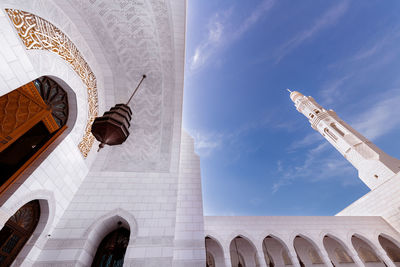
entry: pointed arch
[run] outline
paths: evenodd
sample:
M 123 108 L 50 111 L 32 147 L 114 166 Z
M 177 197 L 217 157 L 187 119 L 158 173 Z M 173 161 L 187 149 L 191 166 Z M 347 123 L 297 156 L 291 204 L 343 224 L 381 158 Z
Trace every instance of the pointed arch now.
M 224 253 L 223 248 L 221 244 L 217 239 L 210 235 L 207 235 L 205 238 L 205 245 L 206 253 L 210 253 L 213 256 L 215 265 L 218 266 L 223 266 L 224 264 Z M 207 262 L 208 260 L 208 255 L 207 257 Z
M 3 213 L 4 216 L 0 216 L 1 229 L 10 218 L 13 215 L 22 207 L 26 204 L 33 201 L 39 201 L 40 213 L 38 222 L 30 237 L 18 254 L 14 261 L 17 267 L 18 266 L 24 263 L 29 265 L 36 260 L 38 255 L 37 250 L 42 250 L 48 234 L 54 226 L 53 223 L 55 216 L 55 202 L 54 195 L 52 192 L 45 190 L 37 190 L 18 198 L 10 198 L 10 201 L 6 202 L 0 209 L 0 213 Z M 32 251 L 33 247 L 35 247 L 36 251 Z
M 308 237 L 303 235 L 303 234 L 299 234 L 294 238 L 293 243 L 295 250 L 300 262 L 300 264 L 304 263 L 306 267 L 307 266 L 314 264 L 324 264 L 323 260 L 320 253 L 320 249 L 316 243 L 311 239 Z
M 233 267 L 237 267 L 239 262 L 241 263 L 243 267 L 246 266 L 256 266 L 257 252 L 256 246 L 254 244 L 250 239 L 245 236 L 239 234 L 231 240 L 229 247 L 230 251 L 231 261 Z
M 372 263 L 377 264 L 380 266 L 385 266 L 383 260 L 379 257 L 377 253 L 376 254 L 377 249 L 370 240 L 358 234 L 353 234 L 351 238 L 351 243 L 352 241 L 353 246 L 361 260 L 366 264 Z
M 107 236 L 107 235 L 120 227 L 123 227 L 130 231 L 129 238 L 129 242 L 128 247 L 126 253 L 128 253 L 132 245 L 136 238 L 138 231 L 137 221 L 133 215 L 124 209 L 119 208 L 111 211 L 95 219 L 93 223 L 86 229 L 83 236 L 86 241 L 82 250 L 78 257 L 78 261 L 85 266 L 91 265 L 93 259 L 96 253 L 96 251 L 103 238 Z M 119 226 L 118 222 L 122 222 Z
M 290 258 L 289 253 L 289 249 L 285 243 L 279 238 L 271 234 L 269 235 L 263 239 L 262 247 L 264 255 L 265 260 L 268 266 L 279 266 L 288 265 L 292 264 L 292 260 Z
M 400 249 L 399 242 L 393 238 L 385 234 L 382 233 L 378 236 L 378 240 L 381 246 L 385 251 L 387 255 L 392 261 L 396 263 L 400 263 Z
M 334 264 L 338 266 L 340 264 L 354 264 L 354 259 L 349 255 L 351 255 L 350 251 L 343 241 L 331 234 L 326 234 L 323 238 L 323 244 L 328 255 L 330 259 Z

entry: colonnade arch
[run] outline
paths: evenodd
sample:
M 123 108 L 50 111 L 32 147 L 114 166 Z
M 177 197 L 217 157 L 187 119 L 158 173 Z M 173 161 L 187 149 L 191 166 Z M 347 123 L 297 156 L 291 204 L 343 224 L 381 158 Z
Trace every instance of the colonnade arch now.
M 278 238 L 271 235 L 270 235 L 265 238 L 262 242 L 264 257 L 267 265 L 271 267 L 282 267 L 286 265 L 292 265 L 292 261 L 290 258 L 288 249 L 286 245 L 283 241 Z
M 213 237 L 209 235 L 205 238 L 206 258 L 206 264 L 210 267 L 220 266 L 224 266 L 224 255 L 223 248 L 219 242 Z M 211 256 L 213 259 L 213 261 L 211 261 Z
M 237 235 L 230 243 L 229 249 L 230 253 L 232 267 L 255 267 L 259 265 L 257 254 L 257 250 L 253 243 L 247 238 L 241 235 Z
M 293 243 L 294 247 L 300 263 L 300 265 L 308 266 L 313 265 L 323 265 L 324 263 L 322 258 L 319 252 L 319 250 L 315 243 L 309 238 L 302 235 L 298 235 L 294 238 Z
M 377 250 L 369 240 L 365 238 L 358 234 L 354 234 L 351 238 L 351 241 L 360 259 L 361 259 L 365 266 L 372 266 L 370 267 L 381 266 L 383 267 L 387 265 L 383 262 L 383 261 L 378 255 Z
M 295 235 L 291 238 L 283 238 L 273 235 L 268 235 L 258 242 L 252 242 L 253 238 L 249 238 L 240 234 L 233 238 L 229 238 L 229 243 L 224 242 L 220 243 L 221 237 L 216 237 L 208 235 L 205 240 L 206 252 L 213 256 L 215 265 L 208 265 L 218 267 L 222 266 L 233 267 L 239 266 L 239 261 L 242 266 L 264 266 L 273 267 L 296 266 L 329 266 L 342 267 L 365 266 L 369 267 L 400 266 L 400 242 L 389 236 L 384 234 L 374 234 L 374 242 L 358 234 L 352 233 L 347 233 L 348 239 L 346 239 L 343 233 L 335 234 L 323 232 L 318 236 L 299 234 Z M 229 251 L 230 255 L 224 255 L 224 246 L 220 244 L 229 244 Z M 231 256 L 229 263 L 223 258 Z
M 23 263 L 30 264 L 35 258 L 36 251 L 31 250 L 35 247 L 36 250 L 41 248 L 35 246 L 39 238 L 44 239 L 46 231 L 53 220 L 54 212 L 50 206 L 55 203 L 48 203 L 49 199 L 31 199 L 27 197 L 28 201 L 19 206 L 17 210 L 11 209 L 12 214 L 4 224 L 2 224 L 2 228 L 0 231 L 0 245 L 1 249 L 0 258 L 0 266 L 9 266 L 12 264 L 19 266 Z M 31 252 L 35 255 L 31 255 Z
M 400 266 L 400 248 L 397 241 L 393 239 L 389 236 L 384 234 L 380 234 L 378 237 L 378 240 L 380 244 L 385 251 L 387 255 L 390 259 L 396 266 Z
M 331 235 L 325 235 L 323 239 L 323 244 L 326 251 L 329 257 L 329 258 L 334 265 L 335 266 L 357 266 L 354 260 L 351 256 L 351 254 L 346 246 L 342 241 L 335 237 Z

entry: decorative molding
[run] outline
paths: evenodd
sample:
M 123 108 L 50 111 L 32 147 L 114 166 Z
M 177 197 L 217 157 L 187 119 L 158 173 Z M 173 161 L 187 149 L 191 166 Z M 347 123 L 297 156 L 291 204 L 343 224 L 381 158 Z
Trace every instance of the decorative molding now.
M 68 62 L 81 79 L 87 88 L 88 102 L 88 117 L 84 135 L 82 140 L 78 146 L 83 156 L 86 158 L 94 142 L 94 137 L 91 133 L 91 126 L 95 118 L 98 114 L 98 98 L 96 77 L 76 46 L 74 44 L 63 32 L 51 23 L 44 19 L 28 12 L 14 9 L 5 9 L 27 50 L 28 49 L 33 49 L 46 50 L 55 53 Z

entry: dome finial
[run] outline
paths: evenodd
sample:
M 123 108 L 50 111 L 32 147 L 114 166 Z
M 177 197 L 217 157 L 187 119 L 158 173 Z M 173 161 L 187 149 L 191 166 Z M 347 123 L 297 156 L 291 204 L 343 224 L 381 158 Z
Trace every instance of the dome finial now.
M 292 91 L 291 90 L 287 88 L 286 90 L 290 93 L 292 93 Z

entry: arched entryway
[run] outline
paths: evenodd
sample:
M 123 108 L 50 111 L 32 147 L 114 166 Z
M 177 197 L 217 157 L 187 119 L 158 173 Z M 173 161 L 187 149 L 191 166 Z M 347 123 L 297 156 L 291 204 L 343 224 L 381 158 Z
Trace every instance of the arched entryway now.
M 97 249 L 96 254 L 93 260 L 92 267 L 104 266 L 105 267 L 123 267 L 124 258 L 129 241 L 130 231 L 124 227 L 120 227 L 113 231 L 106 236 L 102 241 Z
M 269 267 L 282 267 L 288 265 L 292 265 L 292 262 L 289 256 L 288 251 L 286 245 L 282 242 L 276 238 L 271 236 L 267 236 L 263 241 L 263 245 L 262 243 L 263 248 L 264 256 L 266 263 Z
M 34 200 L 26 204 L 19 209 L 6 223 L 0 232 L 0 266 L 10 266 L 21 250 L 29 239 L 36 228 L 39 221 L 40 215 L 40 205 L 38 200 Z
M 384 267 L 386 266 L 378 256 L 374 250 L 364 239 L 359 236 L 357 236 L 353 235 L 351 239 L 353 245 L 358 254 L 358 255 L 363 262 L 365 266 L 379 266 Z
M 380 244 L 385 251 L 388 256 L 396 266 L 400 266 L 400 248 L 392 241 L 387 237 L 381 234 L 378 238 Z
M 326 250 L 331 261 L 334 265 L 335 266 L 357 266 L 352 258 L 349 254 L 347 248 L 344 247 L 336 238 L 326 235 L 323 240 L 323 244 Z
M 321 265 L 325 265 L 318 251 L 311 241 L 301 236 L 297 236 L 294 240 L 294 247 L 298 257 L 301 266 Z
M 67 127 L 67 122 L 69 115 L 69 104 L 67 92 L 54 80 L 49 77 L 43 76 L 14 90 L 7 94 L 0 97 L 0 196 L 4 195 L 7 190 L 18 181 L 24 172 L 26 170 L 35 163 L 40 156 L 45 153 L 51 144 L 64 132 Z
M 218 241 L 212 237 L 208 236 L 205 239 L 206 259 L 206 266 L 213 266 L 213 267 L 217 266 L 217 267 L 225 265 L 224 260 L 224 255 L 222 247 Z
M 237 236 L 231 241 L 230 248 L 230 255 L 231 259 L 232 267 L 254 267 L 258 265 L 257 262 L 257 254 L 254 244 L 246 238 L 242 236 Z

